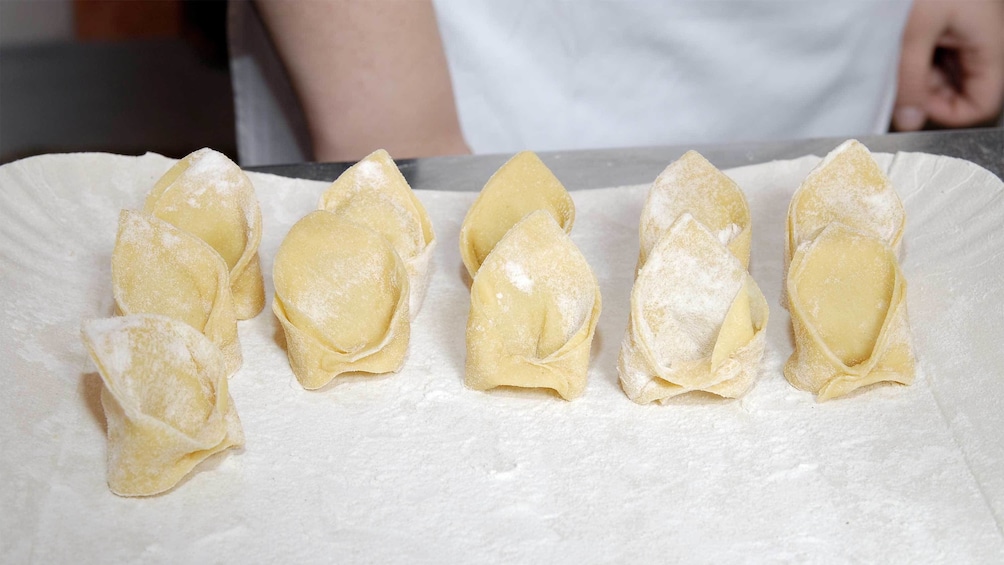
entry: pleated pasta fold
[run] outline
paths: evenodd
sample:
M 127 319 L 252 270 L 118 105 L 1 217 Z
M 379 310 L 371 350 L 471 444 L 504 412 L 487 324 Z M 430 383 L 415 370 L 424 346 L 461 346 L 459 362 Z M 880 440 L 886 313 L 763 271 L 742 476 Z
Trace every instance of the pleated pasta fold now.
M 906 285 L 897 257 L 905 229 L 906 214 L 898 193 L 866 147 L 855 140 L 848 140 L 832 151 L 808 175 L 793 196 L 788 210 L 785 257 L 785 281 L 782 301 L 790 311 L 795 337 L 795 351 L 785 365 L 784 374 L 793 386 L 816 394 L 819 401 L 839 397 L 864 386 L 885 381 L 910 384 L 914 379 L 915 364 L 906 307 Z
M 597 281 L 585 258 L 548 211 L 539 210 L 531 213 L 510 229 L 487 256 L 474 278 L 471 290 L 471 303 L 466 335 L 467 351 L 465 384 L 472 389 L 485 390 L 500 386 L 552 389 L 568 401 L 580 395 L 586 387 L 591 344 L 601 309 L 601 297 Z
M 417 316 L 427 290 L 431 273 L 431 258 L 436 245 L 436 237 L 427 212 L 388 153 L 380 148 L 343 172 L 321 196 L 318 207 L 376 231 L 387 239 L 404 262 L 410 278 L 410 316 Z
M 144 207 L 144 211 L 199 237 L 219 253 L 227 265 L 237 317 L 241 320 L 252 318 L 262 310 L 265 302 L 264 285 L 258 252 L 262 228 L 260 207 L 250 180 L 240 168 L 223 154 L 207 148 L 203 148 L 190 154 L 178 162 L 162 176 L 148 194 Z
M 765 298 L 741 262 L 710 229 L 684 211 L 650 250 L 632 289 L 629 325 L 621 347 L 618 370 L 621 387 L 630 399 L 641 404 L 665 400 L 690 391 L 704 391 L 733 399 L 743 394 L 754 384 L 765 348 L 765 330 L 769 313 Z
M 460 231 L 460 254 L 469 274 L 473 278 L 484 261 L 495 246 L 512 227 L 530 213 L 539 210 L 546 210 L 566 233 L 570 233 L 574 222 L 574 203 L 565 188 L 534 152 L 526 151 L 517 154 L 498 169 L 487 182 L 466 215 Z
M 649 191 L 640 220 L 640 247 L 639 268 L 644 264 L 650 251 L 683 213 L 688 213 L 714 233 L 740 261 L 744 269 L 749 269 L 751 238 L 751 216 L 748 203 L 742 191 L 734 181 L 715 167 L 697 152 L 691 150 L 667 167 L 655 180 Z
M 106 418 L 108 439 L 107 478 L 110 489 L 119 496 L 145 496 L 158 494 L 174 487 L 201 461 L 227 448 L 241 446 L 244 440 L 241 424 L 229 392 L 224 359 L 218 348 L 197 330 L 178 320 L 159 315 L 141 314 L 86 322 L 82 329 L 82 338 L 99 371 L 103 384 L 101 399 Z
M 194 327 L 218 346 L 224 356 L 228 376 L 237 371 L 242 363 L 242 354 L 237 332 L 237 319 L 226 266 L 219 254 L 202 240 L 155 217 L 141 212 L 123 210 L 120 215 L 118 232 L 112 256 L 112 280 L 113 294 L 118 312 L 125 315 L 147 313 L 169 316 Z
M 292 227 L 278 250 L 273 268 L 275 291 L 273 310 L 285 332 L 288 358 L 294 374 L 304 389 L 315 389 L 325 385 L 338 375 L 347 372 L 385 373 L 398 371 L 403 365 L 410 337 L 409 296 L 409 277 L 405 265 L 386 239 L 377 232 L 324 210 L 310 213 Z
M 893 250 L 881 240 L 839 223 L 831 223 L 812 240 L 800 246 L 793 257 L 786 282 L 791 316 L 795 338 L 795 351 L 784 367 L 785 377 L 797 388 L 815 393 L 820 401 L 844 395 L 866 385 L 887 381 L 909 384 L 914 380 L 915 363 L 906 308 L 906 284 Z
M 897 253 L 900 248 L 905 227 L 906 216 L 902 202 L 889 179 L 874 160 L 867 148 L 857 140 L 848 140 L 829 153 L 806 177 L 790 201 L 786 225 L 785 256 L 785 278 L 792 258 L 799 245 L 812 239 L 830 223 L 838 222 L 882 241 Z

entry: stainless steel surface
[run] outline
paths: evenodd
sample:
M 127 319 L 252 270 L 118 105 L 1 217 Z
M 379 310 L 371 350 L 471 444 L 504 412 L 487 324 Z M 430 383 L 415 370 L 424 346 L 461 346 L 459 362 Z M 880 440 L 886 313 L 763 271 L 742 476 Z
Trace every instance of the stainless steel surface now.
M 733 144 L 606 149 L 540 153 L 541 158 L 569 190 L 650 183 L 668 164 L 690 149 L 696 149 L 720 169 L 798 157 L 809 154 L 824 155 L 846 139 L 841 138 L 816 139 Z M 1004 128 L 891 134 L 858 138 L 874 152 L 909 151 L 951 156 L 969 160 L 993 172 L 999 177 L 1004 177 Z M 405 160 L 398 162 L 399 167 L 413 188 L 466 191 L 479 191 L 492 173 L 512 155 L 479 155 Z M 258 167 L 250 169 L 290 177 L 332 181 L 352 163 L 307 163 L 303 164 Z

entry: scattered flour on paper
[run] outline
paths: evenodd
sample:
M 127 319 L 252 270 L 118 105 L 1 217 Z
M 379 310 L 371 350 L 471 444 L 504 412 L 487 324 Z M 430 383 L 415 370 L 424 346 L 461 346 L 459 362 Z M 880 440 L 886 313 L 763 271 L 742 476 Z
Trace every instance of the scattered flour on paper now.
M 898 156 L 890 176 L 910 194 L 904 268 L 910 286 L 909 307 L 922 373 L 913 387 L 881 386 L 822 405 L 788 385 L 780 371 L 791 350 L 787 316 L 779 307 L 784 211 L 779 210 L 818 157 L 729 170 L 746 192 L 753 212 L 753 273 L 772 306 L 764 368 L 752 392 L 736 402 L 684 397 L 666 406 L 636 406 L 616 386 L 616 356 L 627 320 L 638 242 L 637 221 L 646 186 L 573 192 L 577 224 L 572 236 L 600 281 L 603 303 L 586 394 L 571 403 L 532 390 L 469 391 L 463 385 L 468 290 L 455 241 L 474 194 L 418 191 L 441 240 L 425 305 L 414 322 L 407 363 L 399 374 L 339 378 L 319 391 L 303 391 L 289 369 L 281 330 L 270 310 L 238 325 L 245 364 L 228 382 L 248 440 L 243 450 L 212 457 L 169 494 L 126 501 L 110 494 L 104 481 L 105 437 L 91 366 L 79 340 L 80 321 L 110 314 L 108 267 L 120 207 L 140 208 L 147 189 L 173 162 L 158 156 L 71 155 L 34 158 L 0 168 L 0 215 L 15 216 L 0 231 L 0 305 L 9 322 L 0 329 L 0 347 L 10 355 L 0 415 L 3 448 L 0 529 L 11 536 L 2 551 L 13 561 L 214 559 L 318 561 L 333 557 L 389 562 L 447 560 L 660 561 L 670 554 L 689 561 L 794 560 L 923 560 L 933 554 L 967 562 L 997 562 L 1004 553 L 999 517 L 1004 516 L 1004 448 L 999 441 L 1002 354 L 990 341 L 1004 332 L 1000 318 L 975 317 L 974 312 L 999 312 L 1003 297 L 1000 180 L 979 176 L 964 199 L 939 196 L 938 187 L 972 171 L 964 163 L 939 159 L 935 174 L 914 181 L 910 173 L 930 156 Z M 272 297 L 271 265 L 279 243 L 293 222 L 314 209 L 325 184 L 252 173 L 263 211 L 262 268 Z M 966 221 L 980 225 L 965 241 L 950 235 Z

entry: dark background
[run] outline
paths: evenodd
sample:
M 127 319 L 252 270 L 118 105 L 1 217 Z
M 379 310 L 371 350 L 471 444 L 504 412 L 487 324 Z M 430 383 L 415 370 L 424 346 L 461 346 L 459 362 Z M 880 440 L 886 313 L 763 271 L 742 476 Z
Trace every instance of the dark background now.
M 235 158 L 234 113 L 226 44 L 226 0 L 0 0 L 0 164 L 42 152 L 101 151 L 136 155 L 151 151 L 177 158 L 206 145 Z

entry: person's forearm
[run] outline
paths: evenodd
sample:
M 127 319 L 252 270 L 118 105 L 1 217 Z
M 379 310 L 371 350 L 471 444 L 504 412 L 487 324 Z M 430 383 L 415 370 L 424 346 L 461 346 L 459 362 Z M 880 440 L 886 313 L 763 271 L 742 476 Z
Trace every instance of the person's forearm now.
M 257 4 L 303 106 L 314 147 L 314 159 L 320 161 L 345 161 L 358 159 L 378 148 L 385 148 L 395 158 L 421 157 L 469 152 L 461 133 L 447 65 L 431 0 L 257 0 Z

